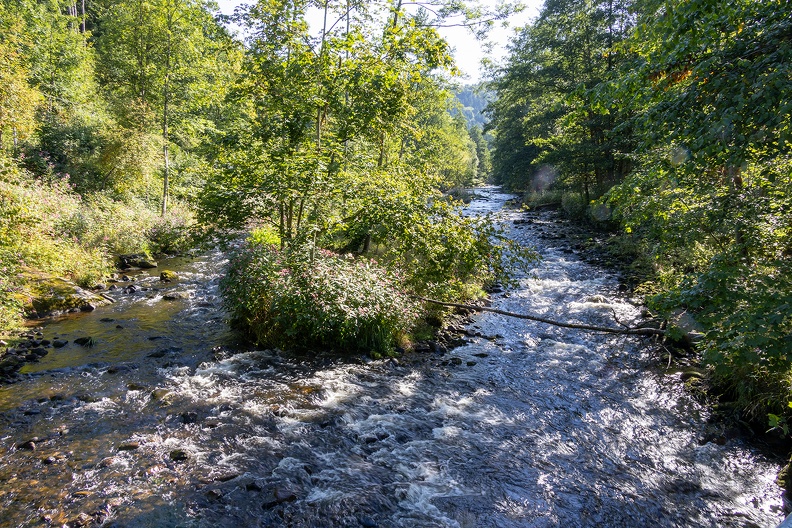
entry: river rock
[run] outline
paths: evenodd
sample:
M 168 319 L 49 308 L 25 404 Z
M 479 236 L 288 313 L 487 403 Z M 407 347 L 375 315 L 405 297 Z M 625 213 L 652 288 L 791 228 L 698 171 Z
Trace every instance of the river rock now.
M 183 292 L 170 292 L 163 295 L 163 300 L 173 301 L 174 300 L 184 300 L 190 298 L 190 293 L 181 291 Z
M 74 340 L 74 343 L 79 345 L 82 346 L 87 346 L 92 347 L 94 344 L 94 339 L 91 337 L 81 337 Z
M 18 356 L 14 355 L 9 355 L 0 360 L 0 372 L 8 373 L 15 372 L 24 364 L 24 360 Z
M 30 317 L 41 317 L 52 316 L 74 311 L 89 311 L 110 303 L 107 299 L 81 288 L 70 281 L 40 272 L 29 271 L 23 274 L 26 280 L 26 290 L 20 293 L 24 303 L 25 313 Z
M 94 520 L 91 516 L 85 513 L 81 513 L 76 517 L 69 521 L 68 525 L 71 526 L 81 527 L 86 526 L 93 524 Z
M 178 279 L 178 275 L 174 272 L 170 270 L 163 270 L 160 274 L 160 281 L 165 282 L 171 282 Z
M 119 364 L 115 365 L 109 366 L 106 372 L 109 374 L 113 374 L 127 372 L 137 369 L 137 365 L 133 364 Z
M 149 269 L 157 267 L 157 263 L 145 255 L 143 254 L 127 254 L 119 256 L 120 269 L 138 268 Z
M 166 400 L 172 393 L 168 389 L 162 388 L 157 388 L 152 391 L 151 395 L 152 399 L 162 401 Z
M 191 411 L 183 412 L 179 415 L 180 421 L 185 424 L 192 424 L 197 423 L 198 419 L 198 413 Z
M 116 463 L 116 458 L 111 456 L 112 457 L 106 457 L 101 460 L 97 465 L 98 468 L 106 468 L 111 466 Z
M 36 448 L 36 442 L 39 439 L 35 438 L 21 443 L 16 446 L 17 450 L 35 450 Z
M 605 304 L 609 303 L 608 299 L 605 297 L 601 295 L 594 295 L 586 298 L 585 298 L 584 302 L 590 303 Z
M 140 442 L 138 441 L 128 441 L 120 444 L 117 449 L 119 451 L 129 451 L 138 449 L 140 446 Z
M 297 498 L 297 492 L 293 489 L 289 487 L 281 487 L 279 486 L 274 488 L 271 498 L 263 503 L 263 508 L 268 509 L 280 504 L 287 502 L 294 502 Z
M 179 448 L 171 451 L 169 454 L 170 459 L 174 461 L 187 461 L 190 457 L 189 453 L 183 449 Z

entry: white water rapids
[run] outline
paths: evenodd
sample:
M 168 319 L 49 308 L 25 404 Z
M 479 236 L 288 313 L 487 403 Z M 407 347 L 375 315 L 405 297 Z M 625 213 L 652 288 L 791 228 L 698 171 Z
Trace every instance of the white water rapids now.
M 184 264 L 184 278 L 193 298 L 167 306 L 168 317 L 149 321 L 145 314 L 161 305 L 157 295 L 140 295 L 98 312 L 47 326 L 44 331 L 72 339 L 89 327 L 98 341 L 90 354 L 73 345 L 50 353 L 18 383 L 0 388 L 0 526 L 83 525 L 127 527 L 355 526 L 372 527 L 770 527 L 782 521 L 780 490 L 773 483 L 779 464 L 734 436 L 716 444 L 706 439 L 707 412 L 683 391 L 678 375 L 665 375 L 654 368 L 644 340 L 574 331 L 488 313 L 476 315 L 468 333 L 480 335 L 445 355 L 420 353 L 395 361 L 300 360 L 269 351 L 212 354 L 212 348 L 231 343 L 215 298 L 219 268 L 202 261 Z M 541 237 L 553 234 L 558 222 L 551 213 L 529 214 L 530 223 L 510 224 L 526 213 L 500 209 L 509 196 L 487 187 L 469 209 L 477 214 L 495 210 L 517 241 L 536 246 L 544 258 L 517 288 L 493 296 L 493 307 L 563 320 L 600 324 L 637 321 L 641 309 L 619 293 L 616 278 Z M 31 437 L 38 438 L 36 450 L 16 448 Z

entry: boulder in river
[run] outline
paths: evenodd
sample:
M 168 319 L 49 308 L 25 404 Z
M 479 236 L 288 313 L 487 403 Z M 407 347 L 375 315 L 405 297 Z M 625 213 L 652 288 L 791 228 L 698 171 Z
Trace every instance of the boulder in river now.
M 190 298 L 189 292 L 179 291 L 175 292 L 170 292 L 163 295 L 163 300 L 167 300 L 171 301 L 176 300 L 185 300 Z
M 95 342 L 94 338 L 90 337 L 81 337 L 74 340 L 74 343 L 79 345 L 82 346 L 86 346 L 90 347 L 94 346 Z
M 185 461 L 190 458 L 189 453 L 183 449 L 178 448 L 173 450 L 169 453 L 170 459 L 174 461 Z
M 171 282 L 178 279 L 178 275 L 174 272 L 170 270 L 163 270 L 160 274 L 160 281 L 165 282 Z
M 266 500 L 262 506 L 265 509 L 271 508 L 277 505 L 288 502 L 294 502 L 297 498 L 297 491 L 288 486 L 277 486 L 272 491 L 272 495 Z

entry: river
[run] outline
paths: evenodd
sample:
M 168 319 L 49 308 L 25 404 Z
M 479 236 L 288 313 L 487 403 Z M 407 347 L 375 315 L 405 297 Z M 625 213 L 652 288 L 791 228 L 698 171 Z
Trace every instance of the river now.
M 708 411 L 684 392 L 678 374 L 659 370 L 645 340 L 562 329 L 488 313 L 477 315 L 467 328 L 468 343 L 445 354 L 425 353 L 375 361 L 322 356 L 311 361 L 276 352 L 244 350 L 226 325 L 216 287 L 225 261 L 220 253 L 160 263 L 180 274 L 177 283 L 167 285 L 145 272 L 135 278 L 136 292 L 118 295 L 117 304 L 44 324 L 41 337 L 66 339 L 70 343 L 24 368 L 20 382 L 0 387 L 0 526 L 229 527 L 287 526 L 440 527 L 621 527 L 776 526 L 783 518 L 780 490 L 773 484 L 780 462 L 731 435 L 712 442 Z M 495 213 L 516 240 L 536 247 L 544 259 L 515 288 L 493 295 L 493 307 L 594 324 L 637 322 L 641 309 L 621 292 L 614 273 L 581 260 L 553 235 L 564 225 L 553 213 L 526 213 L 502 208 L 510 196 L 486 187 L 468 208 L 473 214 Z M 82 335 L 95 339 L 92 347 L 73 344 Z M 162 296 L 176 291 L 186 297 L 168 301 Z

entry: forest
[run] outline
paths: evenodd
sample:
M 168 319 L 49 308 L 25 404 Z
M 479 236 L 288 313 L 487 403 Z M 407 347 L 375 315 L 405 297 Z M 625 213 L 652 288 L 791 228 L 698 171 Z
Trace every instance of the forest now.
M 505 64 L 492 69 L 486 88 L 488 122 L 468 123 L 471 97 L 454 84 L 455 67 L 449 46 L 437 30 L 444 25 L 466 25 L 476 34 L 509 15 L 514 5 L 485 9 L 454 2 L 262 0 L 236 12 L 234 22 L 244 28 L 244 42 L 232 36 L 215 2 L 200 0 L 0 0 L 0 328 L 12 329 L 35 310 L 32 300 L 46 294 L 46 277 L 64 277 L 88 289 L 113 272 L 119 255 L 177 253 L 224 234 L 251 233 L 233 258 L 223 288 L 229 313 L 258 343 L 289 347 L 340 347 L 384 354 L 421 333 L 427 314 L 414 295 L 461 303 L 482 297 L 483 289 L 536 260 L 531 249 L 518 247 L 488 220 L 465 216 L 455 198 L 464 189 L 490 180 L 524 196 L 526 208 L 557 204 L 570 216 L 616 233 L 609 247 L 635 270 L 635 287 L 652 312 L 680 336 L 693 332 L 714 387 L 744 415 L 788 433 L 792 390 L 792 159 L 792 21 L 787 0 L 547 0 L 537 18 L 515 34 Z M 313 31 L 306 19 L 310 10 L 320 15 L 321 29 Z
M 528 204 L 557 203 L 567 214 L 618 231 L 609 248 L 631 268 L 637 292 L 643 295 L 650 310 L 671 322 L 671 332 L 699 334 L 695 346 L 709 370 L 714 393 L 735 405 L 735 413 L 787 434 L 792 380 L 792 142 L 792 22 L 788 1 L 640 0 L 547 0 L 538 18 L 520 31 L 511 44 L 508 61 L 495 75 L 491 85 L 495 97 L 488 109 L 494 141 L 492 158 L 495 182 L 526 193 Z

